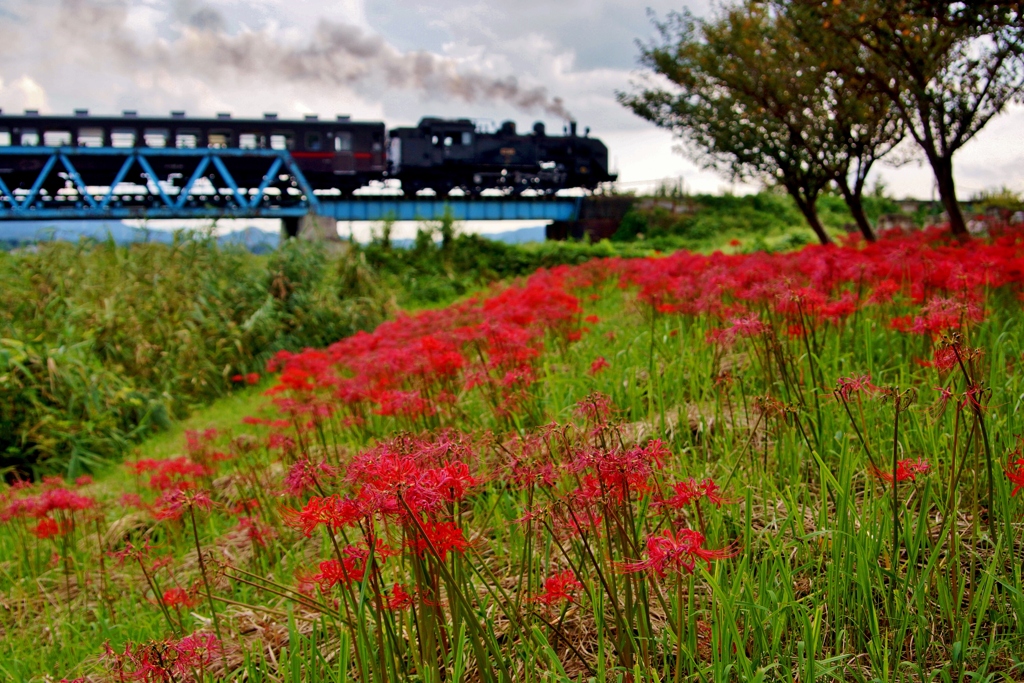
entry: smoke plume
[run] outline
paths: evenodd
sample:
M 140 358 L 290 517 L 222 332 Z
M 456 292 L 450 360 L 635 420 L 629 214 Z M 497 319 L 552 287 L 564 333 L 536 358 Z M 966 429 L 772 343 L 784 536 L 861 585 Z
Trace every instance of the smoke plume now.
M 545 88 L 522 86 L 514 76 L 496 78 L 477 71 L 462 69 L 455 60 L 425 51 L 401 52 L 378 35 L 371 34 L 354 25 L 320 19 L 307 42 L 299 45 L 286 45 L 264 30 L 227 33 L 225 19 L 216 9 L 193 2 L 179 3 L 175 12 L 183 25 L 179 37 L 140 45 L 127 26 L 125 5 L 102 5 L 93 0 L 62 0 L 57 29 L 69 38 L 80 41 L 87 36 L 91 45 L 106 51 L 119 67 L 133 69 L 161 67 L 213 78 L 240 77 L 258 74 L 284 82 L 328 86 L 380 83 L 389 87 L 419 91 L 426 96 L 457 99 L 467 103 L 487 102 L 506 103 L 524 111 L 541 111 L 568 120 L 572 119 L 561 98 L 550 96 Z

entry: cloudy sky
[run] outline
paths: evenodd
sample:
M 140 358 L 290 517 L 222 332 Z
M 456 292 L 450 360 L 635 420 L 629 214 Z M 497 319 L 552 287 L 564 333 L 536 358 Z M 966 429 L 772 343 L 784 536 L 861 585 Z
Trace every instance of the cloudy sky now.
M 614 91 L 628 88 L 636 75 L 637 39 L 650 39 L 653 30 L 643 4 L 624 0 L 519 0 L 515 2 L 470 0 L 333 0 L 0 0 L 0 108 L 8 112 L 34 108 L 58 114 L 85 107 L 96 113 L 115 113 L 127 108 L 154 115 L 180 108 L 199 116 L 227 110 L 238 116 L 257 116 L 272 110 L 284 117 L 345 114 L 404 126 L 425 115 L 517 120 L 522 129 L 541 119 L 553 130 L 561 130 L 566 112 L 607 143 L 624 187 L 643 188 L 645 181 L 681 176 L 688 190 L 744 192 L 748 187 L 697 167 L 677 152 L 672 136 L 633 116 L 614 101 Z M 957 178 L 962 195 L 1001 186 L 1024 192 L 1024 107 L 1018 107 L 993 121 L 956 159 Z M 926 198 L 933 194 L 931 174 L 926 167 L 916 163 L 897 169 L 883 167 L 878 170 L 894 195 Z M 708 11 L 706 1 L 648 0 L 649 9 L 659 15 L 685 6 L 699 15 Z

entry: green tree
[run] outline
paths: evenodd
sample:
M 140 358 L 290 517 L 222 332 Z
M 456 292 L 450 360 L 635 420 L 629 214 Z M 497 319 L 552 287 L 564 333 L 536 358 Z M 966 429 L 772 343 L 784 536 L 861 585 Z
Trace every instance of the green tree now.
M 861 200 L 867 175 L 873 163 L 898 143 L 902 127 L 885 99 L 863 79 L 851 90 L 851 79 L 837 73 L 814 45 L 799 38 L 787 15 L 764 3 L 751 1 L 726 11 L 714 21 L 701 21 L 686 13 L 671 14 L 666 22 L 655 22 L 663 42 L 641 47 L 641 63 L 674 85 L 670 92 L 657 83 L 630 93 L 618 93 L 619 101 L 642 117 L 679 134 L 688 142 L 688 149 L 697 161 L 742 179 L 769 179 L 785 188 L 823 244 L 829 240 L 816 211 L 817 197 L 835 179 L 866 239 L 875 239 Z
M 822 2 L 818 0 L 793 0 L 785 5 L 787 13 L 804 38 L 812 42 L 824 32 L 832 45 L 844 45 L 845 58 L 834 63 L 844 76 L 860 81 L 868 81 L 894 104 L 909 132 L 926 156 L 935 176 L 942 203 L 948 215 L 953 233 L 966 238 L 966 223 L 957 201 L 953 173 L 953 155 L 1012 101 L 1021 100 L 1024 90 L 1024 2 L 954 3 L 919 0 Z

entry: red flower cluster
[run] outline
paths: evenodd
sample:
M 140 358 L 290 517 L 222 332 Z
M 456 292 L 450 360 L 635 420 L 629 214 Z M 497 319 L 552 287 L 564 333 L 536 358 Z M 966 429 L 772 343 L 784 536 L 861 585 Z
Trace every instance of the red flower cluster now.
M 107 644 L 104 658 L 111 674 L 117 674 L 123 681 L 124 675 L 133 680 L 156 682 L 182 680 L 188 680 L 195 676 L 203 678 L 202 674 L 210 665 L 222 646 L 214 634 L 194 633 L 179 640 L 167 640 L 136 644 L 126 643 L 122 652 L 115 651 Z
M 570 341 L 579 337 L 578 319 L 581 305 L 565 288 L 572 283 L 567 267 L 535 273 L 522 287 L 511 287 L 484 301 L 474 299 L 442 310 L 422 312 L 414 316 L 403 315 L 378 327 L 373 333 L 359 333 L 322 350 L 308 350 L 298 354 L 282 352 L 270 363 L 269 370 L 281 369 L 278 385 L 269 391 L 273 395 L 289 394 L 290 398 L 277 400 L 279 408 L 290 414 L 310 413 L 319 405 L 329 412 L 343 407 L 357 422 L 373 414 L 393 416 L 410 420 L 444 414 L 463 390 L 481 387 L 495 413 L 502 416 L 517 409 L 525 401 L 536 376 L 534 364 L 547 337 Z
M 672 487 L 673 495 L 665 500 L 664 504 L 674 509 L 680 509 L 696 502 L 703 498 L 714 505 L 719 506 L 730 501 L 722 496 L 719 487 L 712 479 L 708 478 L 698 483 L 693 477 L 677 483 Z
M 323 592 L 327 592 L 337 585 L 347 586 L 354 582 L 362 581 L 366 570 L 366 563 L 369 553 L 366 549 L 350 546 L 341 549 L 342 561 L 335 559 L 324 561 L 319 564 L 320 572 L 310 577 L 309 580 L 317 584 Z
M 624 449 L 592 449 L 579 452 L 569 465 L 570 471 L 584 474 L 581 484 L 575 494 L 578 499 L 585 501 L 602 499 L 607 496 L 618 502 L 628 499 L 631 494 L 645 493 L 651 490 L 650 479 L 654 472 L 661 469 L 670 453 L 664 443 L 655 439 L 645 445 Z
M 704 548 L 705 536 L 699 532 L 689 529 L 682 529 L 677 532 L 666 530 L 660 534 L 648 536 L 646 541 L 647 559 L 633 563 L 626 563 L 621 566 L 622 572 L 631 573 L 649 571 L 663 578 L 669 570 L 677 572 L 684 571 L 691 574 L 695 569 L 697 562 L 703 562 L 709 570 L 711 561 L 731 557 L 736 554 L 736 549 L 731 547 L 714 550 Z
M 185 457 L 164 460 L 142 459 L 125 463 L 125 467 L 130 472 L 137 475 L 151 473 L 147 486 L 158 491 L 195 487 L 195 480 L 211 475 L 211 471 L 206 467 Z
M 914 481 L 918 475 L 927 474 L 930 470 L 930 465 L 925 459 L 905 459 L 897 461 L 896 478 L 897 483 L 908 480 Z M 870 469 L 873 475 L 880 479 L 891 484 L 893 481 L 893 472 L 881 469 L 872 465 Z
M 574 600 L 576 593 L 584 587 L 577 579 L 573 570 L 566 570 L 555 574 L 545 580 L 543 593 L 532 598 L 532 600 L 550 606 L 557 603 Z
M 722 254 L 704 255 L 681 251 L 659 259 L 605 260 L 605 268 L 619 274 L 621 285 L 638 287 L 640 300 L 661 313 L 705 314 L 730 324 L 709 334 L 709 341 L 726 345 L 743 336 L 754 336 L 763 331 L 755 311 L 769 310 L 781 317 L 781 328 L 798 335 L 824 324 L 838 324 L 864 306 L 899 302 L 918 306 L 917 312 L 892 318 L 892 328 L 910 333 L 938 335 L 984 319 L 983 300 L 987 289 L 1009 285 L 1019 287 L 1024 281 L 1020 260 L 1024 255 L 1024 234 L 1008 230 L 987 242 L 974 242 L 969 249 L 949 241 L 948 234 L 935 228 L 908 235 L 895 231 L 881 235 L 876 243 L 841 249 L 813 245 L 802 250 L 798 259 L 783 253 Z

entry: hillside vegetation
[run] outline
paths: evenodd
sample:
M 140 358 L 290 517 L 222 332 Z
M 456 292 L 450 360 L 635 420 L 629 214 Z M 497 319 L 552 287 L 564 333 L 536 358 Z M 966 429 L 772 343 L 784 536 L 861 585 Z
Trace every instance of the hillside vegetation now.
M 402 251 L 381 243 L 330 254 L 317 245 L 294 241 L 267 255 L 253 255 L 240 248 L 218 246 L 213 238 L 183 234 L 171 245 L 147 243 L 121 247 L 109 242 L 48 242 L 0 256 L 0 407 L 0 471 L 13 467 L 30 474 L 62 473 L 72 479 L 124 454 L 133 443 L 214 399 L 258 379 L 274 352 L 324 346 L 359 330 L 371 329 L 400 307 L 434 306 L 448 303 L 495 280 L 529 273 L 539 267 L 582 262 L 596 256 L 651 253 L 646 247 L 573 244 L 508 246 L 469 235 L 455 236 L 449 220 L 450 243 L 436 244 L 429 238 L 435 226 L 426 226 L 414 248 Z

